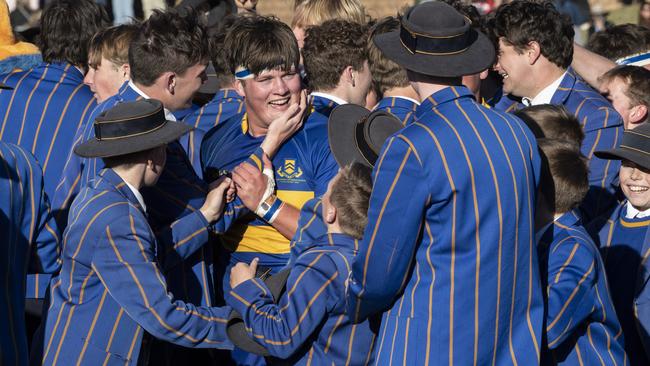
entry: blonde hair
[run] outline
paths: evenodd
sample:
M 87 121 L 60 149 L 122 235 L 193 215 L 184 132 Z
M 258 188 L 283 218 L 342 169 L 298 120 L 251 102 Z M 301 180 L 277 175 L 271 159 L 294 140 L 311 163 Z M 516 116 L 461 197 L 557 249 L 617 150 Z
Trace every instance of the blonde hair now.
M 359 0 L 296 0 L 294 4 L 294 15 L 291 24 L 292 28 L 298 27 L 305 28 L 310 26 L 319 25 L 328 20 L 336 19 L 345 20 L 362 24 L 365 24 L 367 20 L 364 7 Z

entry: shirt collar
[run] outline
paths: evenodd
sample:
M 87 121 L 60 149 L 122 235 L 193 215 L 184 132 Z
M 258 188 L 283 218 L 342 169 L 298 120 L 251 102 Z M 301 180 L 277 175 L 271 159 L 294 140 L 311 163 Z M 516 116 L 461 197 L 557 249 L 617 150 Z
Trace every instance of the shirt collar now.
M 404 96 L 393 96 L 393 98 L 403 99 L 411 102 L 419 106 L 420 104 L 420 102 L 412 98 Z
M 146 212 L 146 205 L 145 205 L 143 197 L 139 191 L 139 190 L 129 183 L 125 181 L 126 184 L 132 192 L 138 201 L 138 202 L 141 206 L 144 212 Z
M 545 88 L 540 92 L 533 98 L 523 97 L 521 102 L 526 106 L 531 106 L 543 104 L 550 104 L 554 94 L 564 78 L 568 72 L 565 71 L 559 78 Z
M 627 201 L 626 206 L 626 212 L 625 217 L 628 219 L 640 218 L 644 218 L 650 216 L 650 209 L 644 210 L 646 211 L 641 211 L 635 208 L 630 202 L 631 201 Z
M 152 99 L 140 89 L 130 80 L 128 82 L 128 86 L 139 95 L 144 98 L 147 99 Z M 166 108 L 164 108 L 165 118 L 170 121 L 175 121 L 177 120 L 175 116 Z
M 336 96 L 327 93 L 319 92 L 312 92 L 310 95 L 315 97 L 319 97 L 328 99 L 333 101 L 339 105 L 348 104 L 348 102 Z

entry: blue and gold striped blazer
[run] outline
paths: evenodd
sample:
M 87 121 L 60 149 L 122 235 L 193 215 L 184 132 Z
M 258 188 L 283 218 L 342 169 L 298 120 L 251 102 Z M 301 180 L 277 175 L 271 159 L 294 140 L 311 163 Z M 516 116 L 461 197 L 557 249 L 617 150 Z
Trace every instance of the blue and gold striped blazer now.
M 589 175 L 590 189 L 581 206 L 582 213 L 586 223 L 606 212 L 610 211 L 616 204 L 616 182 L 621 161 L 601 159 L 594 156 L 594 151 L 607 150 L 616 148 L 622 139 L 623 127 L 622 119 L 609 102 L 575 73 L 570 67 L 552 98 L 550 104 L 563 106 L 579 120 L 585 135 L 580 151 L 589 159 Z M 523 104 L 516 102 L 504 95 L 495 106 L 495 109 L 510 112 L 523 108 Z
M 547 306 L 546 329 L 547 353 L 543 358 L 548 365 L 627 365 L 628 361 L 624 350 L 623 333 L 610 296 L 605 268 L 598 249 L 583 226 L 576 212 L 567 212 L 557 219 L 543 234 L 538 245 L 538 250 L 542 283 L 545 289 Z
M 257 278 L 245 282 L 232 289 L 229 304 L 242 315 L 249 335 L 267 349 L 271 355 L 288 360 L 291 364 L 302 365 L 366 365 L 372 363 L 372 347 L 376 336 L 371 329 L 368 320 L 358 324 L 352 322 L 345 309 L 345 283 L 350 271 L 350 265 L 356 253 L 358 241 L 344 234 L 327 234 L 317 239 L 300 254 L 292 266 L 287 281 L 287 291 L 275 302 L 264 282 Z
M 64 234 L 61 272 L 58 277 L 52 279 L 51 300 L 45 327 L 43 363 L 47 365 L 131 365 L 137 362 L 144 331 L 160 339 L 187 347 L 231 348 L 225 332 L 226 321 L 230 311 L 228 307 L 220 308 L 199 307 L 179 300 L 174 294 L 169 292 L 162 270 L 176 264 L 174 255 L 161 256 L 160 247 L 171 247 L 183 257 L 183 251 L 202 246 L 208 239 L 208 223 L 199 211 L 186 216 L 172 224 L 168 235 L 157 235 L 171 241 L 169 245 L 158 247 L 156 237 L 148 223 L 145 213 L 130 189 L 114 171 L 108 169 L 102 171 L 92 183 L 81 191 L 71 207 L 69 225 Z
M 41 168 L 30 153 L 17 145 L 0 142 L 0 242 L 0 273 L 2 277 L 2 291 L 0 291 L 0 357 L 1 365 L 27 365 L 28 360 L 27 339 L 24 314 L 26 279 L 27 273 L 57 273 L 60 267 L 59 254 L 59 235 L 51 213 L 45 192 Z
M 401 97 L 383 97 L 374 108 L 373 111 L 382 110 L 392 114 L 401 121 L 405 127 L 415 121 L 415 116 L 418 104 L 408 99 Z
M 387 140 L 374 170 L 374 183 L 364 238 L 354 262 L 348 289 L 348 310 L 359 321 L 374 313 L 385 311 L 375 348 L 375 362 L 380 365 L 396 364 L 419 365 L 536 365 L 540 359 L 544 307 L 534 240 L 534 208 L 541 161 L 534 136 L 517 117 L 480 106 L 466 87 L 454 86 L 439 91 L 426 98 L 417 110 L 416 121 Z

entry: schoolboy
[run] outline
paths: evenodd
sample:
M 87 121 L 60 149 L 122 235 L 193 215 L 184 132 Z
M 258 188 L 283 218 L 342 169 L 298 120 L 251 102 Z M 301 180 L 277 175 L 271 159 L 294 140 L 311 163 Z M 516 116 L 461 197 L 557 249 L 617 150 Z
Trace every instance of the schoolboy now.
M 649 365 L 650 359 L 643 348 L 642 339 L 648 335 L 640 331 L 639 323 L 648 323 L 648 313 L 640 310 L 639 306 L 643 306 L 644 302 L 638 301 L 639 295 L 645 288 L 648 275 L 645 258 L 649 245 L 646 236 L 650 222 L 650 164 L 650 125 L 645 123 L 634 129 L 625 131 L 620 146 L 616 149 L 605 151 L 597 151 L 596 155 L 604 159 L 622 160 L 619 172 L 620 187 L 626 199 L 621 202 L 613 213 L 594 237 L 601 250 L 606 269 L 613 302 L 622 327 L 625 340 L 625 349 L 629 357 L 631 365 Z
M 230 280 L 232 289 L 229 303 L 242 314 L 246 326 L 273 356 L 289 359 L 292 364 L 346 364 L 361 365 L 372 361 L 371 351 L 374 337 L 368 322 L 353 325 L 345 310 L 345 288 L 350 266 L 367 221 L 367 209 L 372 186 L 370 168 L 359 163 L 355 163 L 341 169 L 330 182 L 322 201 L 322 212 L 327 228 L 327 234 L 319 238 L 300 254 L 290 271 L 286 285 L 291 294 L 285 292 L 276 303 L 262 280 L 254 277 L 257 265 L 257 259 L 249 265 L 240 262 L 232 269 Z M 259 308 L 265 313 L 260 315 Z
M 648 108 L 650 108 L 650 70 L 639 66 L 626 65 L 611 69 L 598 79 L 601 81 L 600 89 L 612 104 L 614 108 L 622 117 L 625 129 L 632 129 L 649 120 Z
M 547 163 L 541 178 L 536 217 L 538 257 L 547 310 L 545 326 L 546 332 L 546 346 L 542 356 L 542 364 L 574 365 L 585 364 L 597 364 L 602 360 L 616 364 L 626 364 L 622 338 L 618 336 L 621 328 L 609 295 L 604 265 L 597 248 L 584 227 L 576 209 L 589 189 L 587 162 L 573 142 L 550 139 L 539 139 L 538 143 Z

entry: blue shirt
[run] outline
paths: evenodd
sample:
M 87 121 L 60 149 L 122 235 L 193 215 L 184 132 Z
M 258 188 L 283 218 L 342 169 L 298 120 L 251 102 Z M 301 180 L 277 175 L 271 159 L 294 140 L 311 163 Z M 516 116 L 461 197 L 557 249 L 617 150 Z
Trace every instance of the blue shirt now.
M 550 104 L 563 106 L 577 118 L 583 129 L 585 136 L 580 150 L 589 160 L 589 178 L 590 188 L 588 193 L 581 205 L 581 210 L 586 223 L 606 212 L 610 211 L 616 204 L 616 187 L 614 183 L 618 176 L 620 161 L 614 160 L 601 159 L 594 156 L 594 151 L 607 150 L 616 148 L 621 140 L 623 131 L 623 122 L 621 117 L 607 100 L 583 80 L 577 76 L 573 69 L 569 68 L 566 74 L 552 98 Z M 495 109 L 509 112 L 523 108 L 523 105 L 504 95 L 495 105 Z
M 289 274 L 286 285 L 287 289 L 276 303 L 264 282 L 257 278 L 242 283 L 231 291 L 231 306 L 242 315 L 250 337 L 262 344 L 274 356 L 287 359 L 291 364 L 302 365 L 363 365 L 372 363 L 372 348 L 375 338 L 368 321 L 357 324 L 353 323 L 345 310 L 345 282 L 349 274 L 351 262 L 358 246 L 358 240 L 343 234 L 329 234 L 317 239 L 312 245 L 299 255 Z
M 26 275 L 38 273 L 57 273 L 60 267 L 59 254 L 59 236 L 57 228 L 50 211 L 48 200 L 43 188 L 44 186 L 42 171 L 35 159 L 28 151 L 16 145 L 0 142 L 0 236 L 1 240 L 0 251 L 0 274 L 2 274 L 2 291 L 0 291 L 0 335 L 0 365 L 28 365 L 28 341 L 25 326 L 24 306 L 25 302 Z
M 404 128 L 386 141 L 373 172 L 373 191 L 370 199 L 367 228 L 354 261 L 348 289 L 348 311 L 359 321 L 375 313 L 385 311 L 375 348 L 376 364 L 459 364 L 510 364 L 531 365 L 539 363 L 543 326 L 544 306 L 534 241 L 534 209 L 541 162 L 534 136 L 517 117 L 485 108 L 477 103 L 468 88 L 453 86 L 439 91 L 426 98 L 417 110 L 416 122 Z
M 598 249 L 581 223 L 578 214 L 574 212 L 567 212 L 557 219 L 543 234 L 538 245 L 538 250 L 543 287 L 546 288 L 547 314 L 546 324 L 547 352 L 543 357 L 546 365 L 596 365 L 602 362 L 607 365 L 625 365 L 627 361 L 623 343 L 623 333 L 610 297 L 604 265 L 601 259 Z
M 185 216 L 170 226 L 168 235 L 154 235 L 143 210 L 131 190 L 115 172 L 109 169 L 104 171 L 75 199 L 70 212 L 70 223 L 64 234 L 63 264 L 59 276 L 52 279 L 51 300 L 45 327 L 43 365 L 95 365 L 102 362 L 112 365 L 136 365 L 144 330 L 157 338 L 187 347 L 205 347 L 228 348 L 232 347 L 226 336 L 226 324 L 230 309 L 201 307 L 184 302 L 168 291 L 162 269 L 175 266 L 176 255 L 165 255 L 160 248 L 171 248 L 182 256 L 185 248 L 200 246 L 208 239 L 208 223 L 199 211 Z M 157 237 L 170 240 L 167 245 L 157 245 Z

